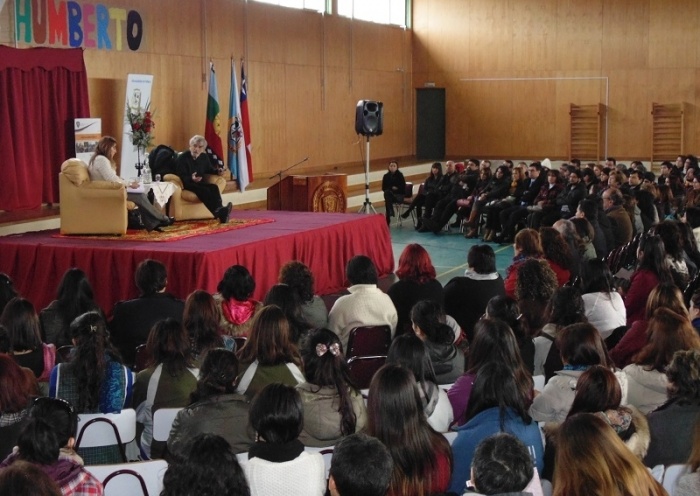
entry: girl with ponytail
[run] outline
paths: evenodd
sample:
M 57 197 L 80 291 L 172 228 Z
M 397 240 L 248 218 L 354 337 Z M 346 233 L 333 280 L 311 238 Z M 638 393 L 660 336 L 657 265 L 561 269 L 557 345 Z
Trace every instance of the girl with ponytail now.
M 301 395 L 304 411 L 304 427 L 299 438 L 305 446 L 322 447 L 331 446 L 345 436 L 364 430 L 367 421 L 365 404 L 361 395 L 352 383 L 342 346 L 337 335 L 328 329 L 316 329 L 307 339 L 301 352 L 307 381 L 298 385 L 297 389 Z
M 118 353 L 111 345 L 104 320 L 98 312 L 90 311 L 79 316 L 71 323 L 70 330 L 74 346 L 71 361 L 55 366 L 51 374 L 49 388 L 49 396 L 64 399 L 71 403 L 79 413 L 118 413 L 124 408 L 130 406 L 133 380 L 132 372 L 122 364 Z

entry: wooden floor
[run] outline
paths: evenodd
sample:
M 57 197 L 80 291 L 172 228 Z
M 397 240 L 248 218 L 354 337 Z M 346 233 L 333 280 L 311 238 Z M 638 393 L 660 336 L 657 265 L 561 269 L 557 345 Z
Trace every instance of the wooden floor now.
M 60 213 L 59 205 L 44 205 L 37 209 L 18 211 L 6 212 L 8 211 L 0 211 L 0 226 L 12 225 L 20 223 L 52 218 L 58 217 Z

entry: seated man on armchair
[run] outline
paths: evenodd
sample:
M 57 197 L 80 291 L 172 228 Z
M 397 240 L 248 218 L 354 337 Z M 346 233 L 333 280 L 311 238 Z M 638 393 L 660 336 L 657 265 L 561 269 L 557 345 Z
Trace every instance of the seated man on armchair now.
M 202 182 L 205 174 L 223 174 L 223 170 L 215 168 L 204 151 L 207 145 L 205 138 L 199 135 L 194 135 L 189 142 L 189 150 L 180 154 L 176 161 L 176 173 L 180 178 L 185 189 L 193 192 L 213 215 L 222 223 L 228 222 L 232 207 L 232 202 L 223 207 L 220 191 L 216 185 Z

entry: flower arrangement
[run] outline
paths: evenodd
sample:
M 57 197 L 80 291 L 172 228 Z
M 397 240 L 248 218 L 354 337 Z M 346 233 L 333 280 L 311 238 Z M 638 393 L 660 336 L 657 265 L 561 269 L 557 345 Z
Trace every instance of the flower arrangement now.
M 154 112 L 150 111 L 148 105 L 144 108 L 139 107 L 135 109 L 127 105 L 126 111 L 128 121 L 131 127 L 132 144 L 139 149 L 146 149 L 153 144 L 154 139 L 152 133 L 155 127 L 155 123 L 153 119 Z

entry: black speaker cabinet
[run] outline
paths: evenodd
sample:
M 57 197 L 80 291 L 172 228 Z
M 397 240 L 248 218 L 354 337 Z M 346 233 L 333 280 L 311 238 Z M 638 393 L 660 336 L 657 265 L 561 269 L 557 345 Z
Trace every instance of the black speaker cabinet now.
M 418 88 L 416 95 L 416 156 L 420 159 L 442 160 L 445 156 L 445 137 L 446 133 L 445 110 L 445 88 Z
M 381 135 L 383 131 L 383 103 L 369 100 L 360 100 L 357 105 L 356 110 L 355 127 L 356 133 L 365 136 L 374 136 Z

